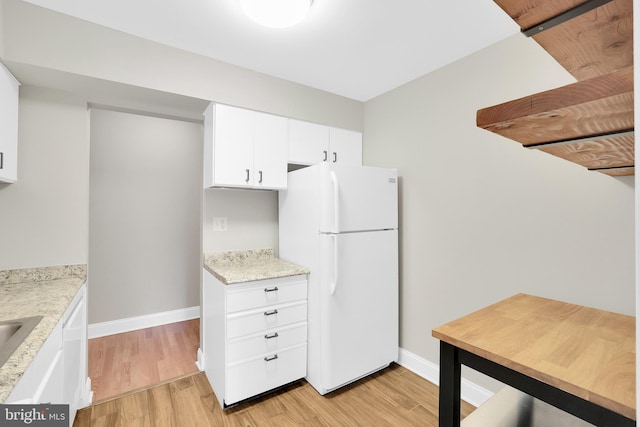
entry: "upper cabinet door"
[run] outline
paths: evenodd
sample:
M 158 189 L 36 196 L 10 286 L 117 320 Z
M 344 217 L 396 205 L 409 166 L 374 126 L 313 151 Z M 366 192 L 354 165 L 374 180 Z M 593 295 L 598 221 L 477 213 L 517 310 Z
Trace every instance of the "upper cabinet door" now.
M 253 157 L 254 158 L 253 179 L 253 184 L 255 188 L 276 189 L 286 189 L 287 185 L 287 165 L 286 163 L 288 147 L 287 139 L 288 131 L 288 118 L 269 114 L 255 112 L 254 130 Z
M 288 118 L 219 104 L 211 103 L 204 112 L 204 188 L 217 187 L 251 188 L 279 190 L 287 188 Z
M 329 160 L 329 128 L 326 126 L 308 122 L 293 119 L 289 119 L 289 163 L 301 165 L 310 165 Z
M 0 182 L 5 182 L 12 183 L 17 181 L 18 128 L 18 105 L 19 83 L 9 71 L 0 63 Z
M 362 165 L 362 133 L 350 130 L 341 129 L 332 127 L 330 130 L 330 162 L 342 165 Z
M 289 119 L 289 164 L 310 165 L 325 162 L 330 163 L 354 165 L 362 165 L 362 134 L 359 132 L 331 127 L 298 120 Z
M 214 184 L 218 186 L 241 187 L 252 187 L 256 178 L 253 168 L 253 149 L 255 112 L 249 110 L 217 104 L 215 110 L 213 167 L 214 171 Z

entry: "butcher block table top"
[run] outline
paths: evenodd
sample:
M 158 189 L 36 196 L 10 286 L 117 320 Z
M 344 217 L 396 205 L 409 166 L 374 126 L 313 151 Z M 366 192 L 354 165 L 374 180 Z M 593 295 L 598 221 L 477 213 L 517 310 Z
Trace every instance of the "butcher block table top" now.
M 435 338 L 499 364 L 635 420 L 636 416 L 635 381 L 635 317 L 605 311 L 524 294 L 519 294 L 436 328 L 431 332 Z

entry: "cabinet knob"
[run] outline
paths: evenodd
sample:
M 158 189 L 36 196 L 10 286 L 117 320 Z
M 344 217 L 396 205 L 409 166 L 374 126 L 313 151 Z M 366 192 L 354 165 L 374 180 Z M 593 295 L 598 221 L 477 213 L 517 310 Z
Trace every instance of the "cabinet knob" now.
M 250 170 L 248 169 L 246 169 L 246 177 L 245 182 L 247 182 L 248 184 L 250 177 Z

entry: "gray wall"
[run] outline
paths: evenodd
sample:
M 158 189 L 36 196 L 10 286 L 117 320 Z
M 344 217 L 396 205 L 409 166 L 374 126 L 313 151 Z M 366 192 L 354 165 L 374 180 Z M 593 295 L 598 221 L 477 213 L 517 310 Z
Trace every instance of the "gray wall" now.
M 634 177 L 614 178 L 594 172 L 544 153 L 524 149 L 517 143 L 475 127 L 475 114 L 478 109 L 569 83 L 573 80 L 532 40 L 517 35 L 365 103 L 364 159 L 367 164 L 397 167 L 401 178 L 401 346 L 435 363 L 439 360 L 437 340 L 431 337 L 432 328 L 516 293 L 523 292 L 634 315 Z
M 276 78 L 129 35 L 17 0 L 2 0 L 4 11 L 3 33 L 5 41 L 3 58 L 10 68 L 14 65 L 29 65 L 51 70 L 116 82 L 229 104 L 350 129 L 361 130 L 363 118 L 362 103 L 281 79 Z
M 195 123 L 97 109 L 93 108 L 91 112 L 89 275 L 91 290 L 89 301 L 89 323 L 96 323 L 190 307 L 199 306 L 201 194 L 202 170 L 202 125 Z
M 224 189 L 204 189 L 203 229 L 203 249 L 205 253 L 238 250 L 272 248 L 277 252 L 278 244 L 278 193 L 274 191 L 267 191 Z M 213 217 L 227 217 L 227 232 L 213 231 Z
M 89 123 L 86 102 L 171 116 L 195 118 L 194 111 L 203 111 L 209 100 L 351 129 L 363 130 L 363 103 L 144 40 L 16 0 L 1 0 L 2 61 L 27 85 L 54 87 L 75 93 L 69 102 L 60 91 L 47 110 L 21 117 L 19 125 L 38 137 L 28 138 L 56 152 L 28 153 L 19 159 L 19 180 L 30 179 L 38 188 L 25 187 L 26 182 L 0 187 L 1 229 L 7 231 L 7 239 L 0 240 L 0 269 L 87 262 L 89 226 Z M 277 194 L 273 192 L 206 190 L 204 194 L 206 251 L 243 249 L 249 246 L 277 248 Z M 90 269 L 90 319 L 92 323 L 195 305 L 191 292 L 169 303 L 170 297 L 149 305 L 144 299 L 155 290 L 149 276 L 144 279 L 138 265 L 155 263 L 148 251 L 124 262 L 115 251 L 99 262 L 97 248 L 92 244 Z M 110 265 L 114 270 L 108 274 L 123 274 L 140 281 L 134 294 L 126 296 L 112 287 L 123 285 L 102 281 L 100 269 Z M 229 230 L 225 233 L 209 234 L 212 216 L 228 216 Z M 57 168 L 44 162 L 61 159 L 70 169 Z M 24 142 L 21 135 L 21 150 L 29 149 L 32 142 Z M 92 221 L 92 237 L 99 232 Z M 148 227 L 151 223 L 147 219 L 141 226 Z M 194 242 L 200 245 L 199 233 Z M 157 262 L 165 262 L 166 258 L 159 257 Z M 194 262 L 201 262 L 198 253 Z M 202 164 L 200 156 L 196 169 Z
M 89 161 L 88 127 L 86 101 L 76 96 L 52 90 L 22 86 L 20 90 L 19 115 L 18 183 L 0 185 L 0 269 L 11 269 L 70 264 L 83 264 L 87 263 L 89 189 L 88 185 Z

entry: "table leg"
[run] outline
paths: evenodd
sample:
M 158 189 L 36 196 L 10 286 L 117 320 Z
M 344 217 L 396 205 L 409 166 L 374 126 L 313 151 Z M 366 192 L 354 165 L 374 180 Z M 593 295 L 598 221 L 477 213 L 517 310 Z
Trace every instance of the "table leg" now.
M 460 408 L 461 366 L 458 353 L 458 348 L 441 340 L 440 343 L 440 358 L 439 401 L 439 427 L 460 427 Z

